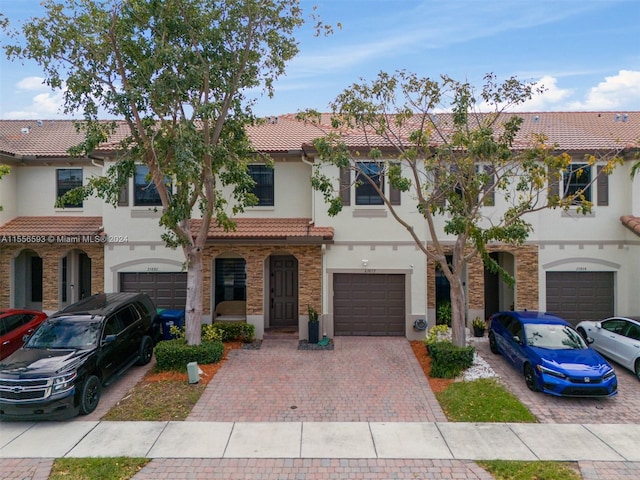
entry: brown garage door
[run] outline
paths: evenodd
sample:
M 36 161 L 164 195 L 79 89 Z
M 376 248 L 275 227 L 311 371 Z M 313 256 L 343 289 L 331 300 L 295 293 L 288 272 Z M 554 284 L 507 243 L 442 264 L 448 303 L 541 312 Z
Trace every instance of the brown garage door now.
M 575 325 L 581 320 L 600 320 L 614 315 L 614 272 L 547 272 L 546 279 L 547 312 L 560 316 Z
M 334 298 L 334 327 L 336 335 L 399 336 L 405 336 L 405 275 L 393 274 L 333 274 Z
M 174 309 L 185 310 L 186 299 L 187 273 L 170 273 L 166 272 L 158 273 L 134 272 L 128 272 L 126 273 L 120 273 L 120 292 L 140 292 L 147 293 L 155 303 L 157 308 Z

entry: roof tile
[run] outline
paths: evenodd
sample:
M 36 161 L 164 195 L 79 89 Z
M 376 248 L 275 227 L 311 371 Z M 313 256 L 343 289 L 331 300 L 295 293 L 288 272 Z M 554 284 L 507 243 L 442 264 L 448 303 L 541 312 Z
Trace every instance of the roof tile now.
M 620 217 L 620 219 L 623 225 L 637 235 L 640 236 L 640 217 L 636 217 L 631 215 L 627 215 Z
M 102 217 L 96 216 L 89 216 L 85 217 L 75 216 L 25 216 L 21 217 L 16 217 L 0 227 L 0 236 L 88 236 L 101 235 L 103 231 Z
M 237 218 L 233 220 L 236 224 L 235 230 L 227 231 L 217 225 L 214 221 L 209 230 L 208 239 L 212 240 L 229 239 L 246 239 L 279 240 L 311 238 L 326 240 L 333 240 L 333 228 L 329 227 L 319 227 L 312 223 L 310 218 Z M 198 228 L 202 220 L 192 220 L 192 225 L 194 229 Z

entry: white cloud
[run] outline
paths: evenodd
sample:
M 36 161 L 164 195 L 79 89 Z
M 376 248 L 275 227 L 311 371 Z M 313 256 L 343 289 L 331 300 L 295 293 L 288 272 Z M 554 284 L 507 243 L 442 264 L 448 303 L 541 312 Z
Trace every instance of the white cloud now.
M 570 110 L 616 110 L 620 109 L 633 110 L 637 109 L 640 104 L 640 71 L 620 70 L 618 74 L 610 77 L 605 77 L 605 80 L 589 90 L 585 100 L 570 103 Z
M 517 110 L 524 111 L 534 111 L 557 110 L 559 105 L 563 104 L 573 95 L 574 91 L 570 89 L 562 89 L 557 84 L 557 78 L 547 75 L 536 81 L 536 87 L 544 88 L 544 93 L 535 93 L 531 99 L 520 106 Z
M 27 77 L 21 80 L 17 84 L 18 90 L 29 91 L 40 91 L 45 90 L 49 88 L 44 82 L 44 78 L 35 76 L 30 76 L 32 77 Z

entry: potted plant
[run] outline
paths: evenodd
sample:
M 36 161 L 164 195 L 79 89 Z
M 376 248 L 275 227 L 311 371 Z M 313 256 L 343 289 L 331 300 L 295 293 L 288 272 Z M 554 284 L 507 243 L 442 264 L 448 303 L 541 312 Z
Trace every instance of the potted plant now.
M 315 308 L 308 304 L 308 343 L 313 344 L 317 344 L 319 340 L 319 315 Z
M 475 338 L 476 337 L 483 337 L 485 332 L 486 326 L 486 322 L 482 319 L 479 317 L 477 317 L 473 320 L 472 325 Z

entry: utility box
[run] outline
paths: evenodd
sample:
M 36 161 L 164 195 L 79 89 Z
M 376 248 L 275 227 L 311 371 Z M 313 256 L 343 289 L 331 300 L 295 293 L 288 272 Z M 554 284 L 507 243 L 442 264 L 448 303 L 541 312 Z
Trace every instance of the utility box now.
M 191 362 L 187 364 L 188 379 L 190 384 L 194 384 L 199 383 L 199 368 L 197 362 Z

